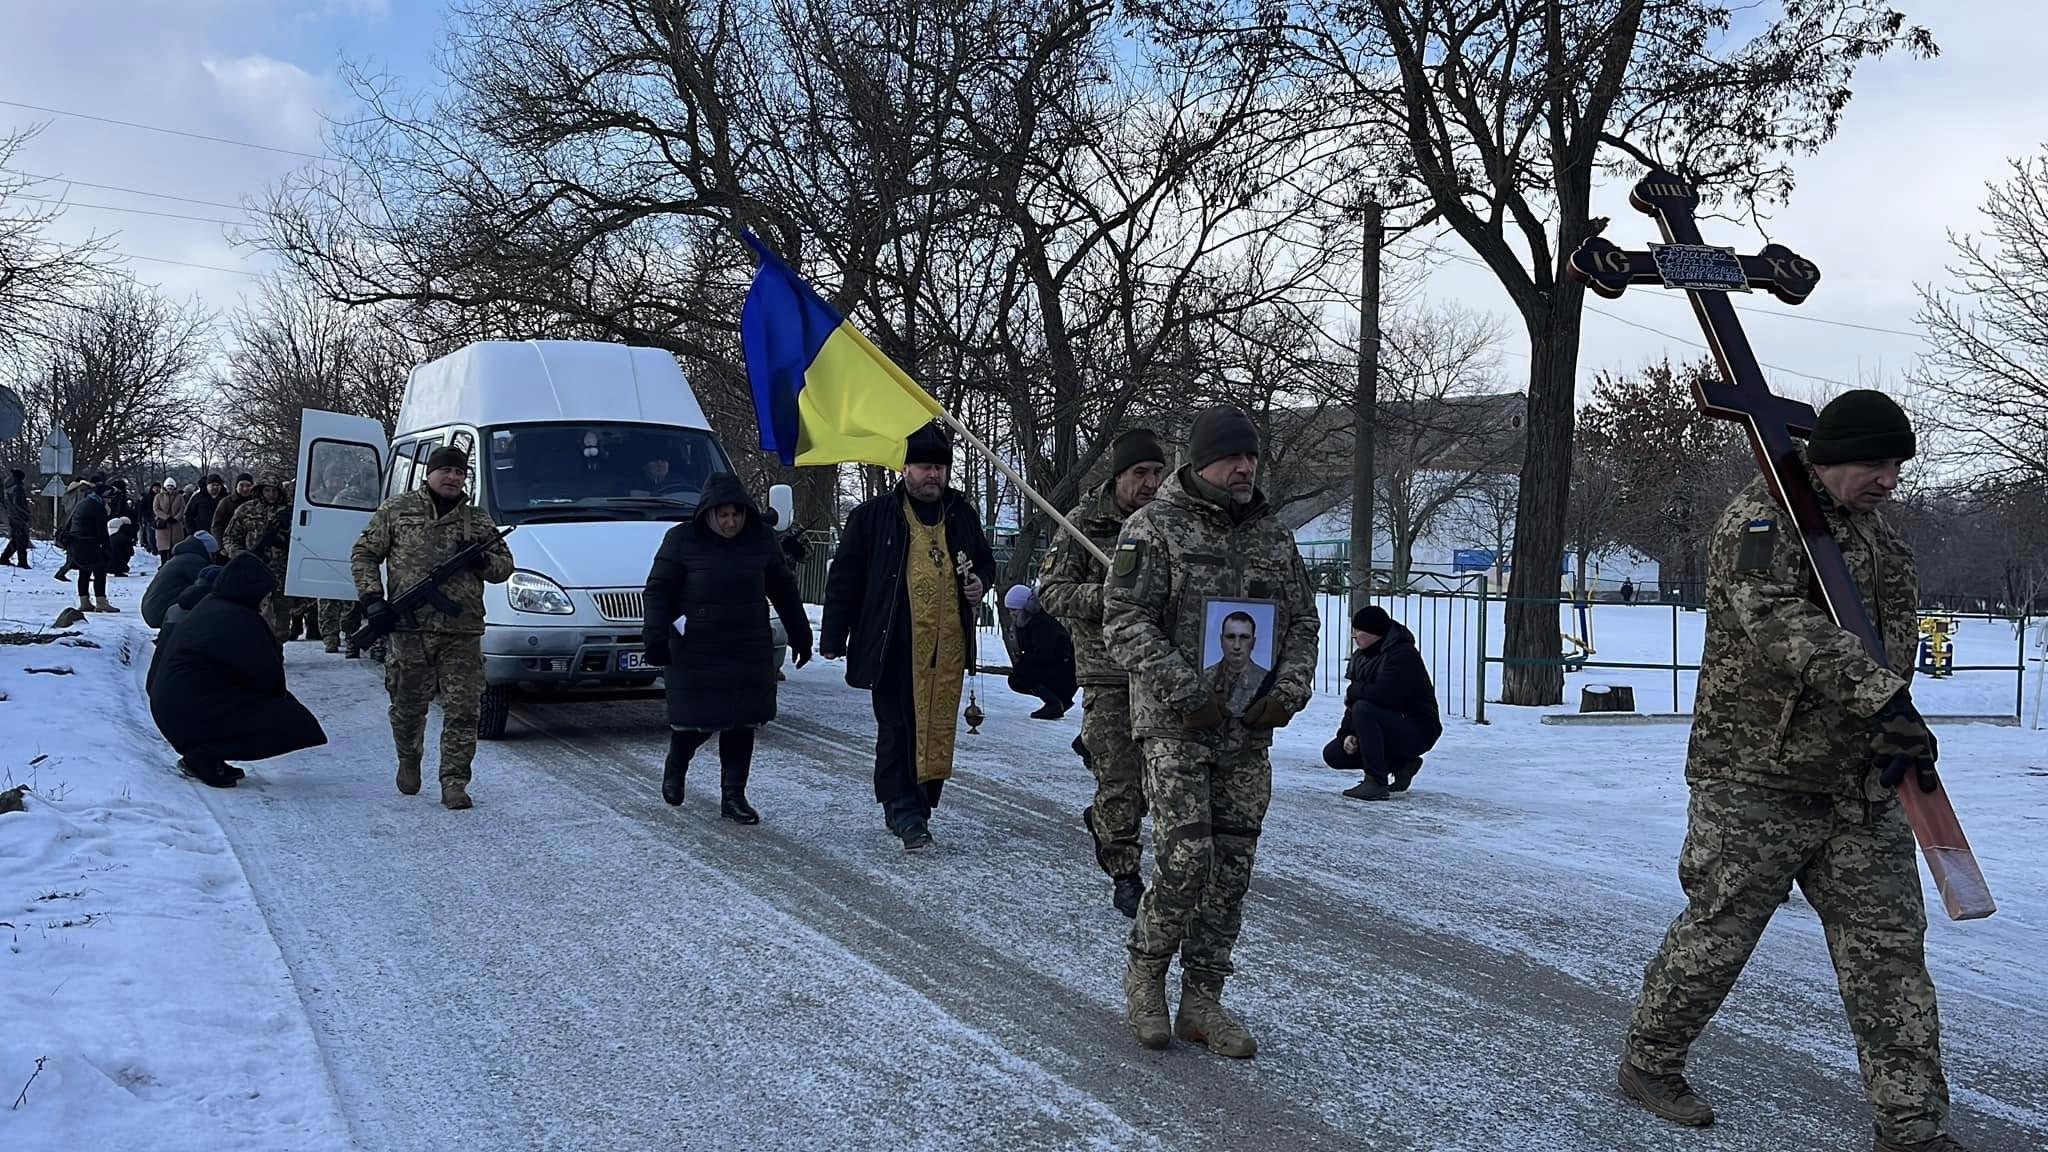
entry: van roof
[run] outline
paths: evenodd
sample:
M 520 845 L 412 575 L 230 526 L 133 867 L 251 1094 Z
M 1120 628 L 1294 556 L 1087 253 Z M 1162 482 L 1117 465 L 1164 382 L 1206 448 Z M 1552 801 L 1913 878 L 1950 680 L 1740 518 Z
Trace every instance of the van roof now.
M 398 434 L 462 423 L 477 427 L 559 421 L 624 422 L 709 429 L 705 414 L 673 355 L 660 349 L 590 341 L 487 341 L 475 343 L 412 369 L 398 422 Z

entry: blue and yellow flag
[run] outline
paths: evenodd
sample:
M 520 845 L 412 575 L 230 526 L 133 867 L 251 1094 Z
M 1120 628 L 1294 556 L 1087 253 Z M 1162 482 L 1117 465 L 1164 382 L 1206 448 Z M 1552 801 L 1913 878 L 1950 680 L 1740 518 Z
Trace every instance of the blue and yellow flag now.
M 764 450 L 775 452 L 785 465 L 825 465 L 853 462 L 903 469 L 907 437 L 943 413 L 940 405 L 748 231 L 742 235 L 761 261 L 743 308 L 740 332 Z

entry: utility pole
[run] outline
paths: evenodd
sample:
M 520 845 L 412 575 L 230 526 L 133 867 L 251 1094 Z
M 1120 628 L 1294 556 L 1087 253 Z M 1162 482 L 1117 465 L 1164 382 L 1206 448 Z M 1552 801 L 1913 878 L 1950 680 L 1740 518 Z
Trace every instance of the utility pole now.
M 1384 243 L 1383 207 L 1376 198 L 1369 198 L 1362 207 L 1364 233 L 1357 379 L 1354 400 L 1355 441 L 1350 554 L 1350 608 L 1354 613 L 1368 602 L 1371 593 L 1375 481 L 1375 450 L 1381 332 L 1380 319 L 1381 256 Z

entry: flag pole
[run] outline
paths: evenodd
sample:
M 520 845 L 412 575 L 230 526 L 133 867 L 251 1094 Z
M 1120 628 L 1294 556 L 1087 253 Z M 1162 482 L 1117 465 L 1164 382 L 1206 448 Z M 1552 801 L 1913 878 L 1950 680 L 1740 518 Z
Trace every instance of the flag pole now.
M 844 324 L 841 330 L 847 333 L 902 386 L 913 395 L 924 397 L 935 416 L 962 437 L 969 445 L 997 467 L 1010 481 L 1060 528 L 1107 568 L 1112 565 L 1109 556 L 1015 472 L 1002 458 L 918 385 L 874 345 L 854 324 Z

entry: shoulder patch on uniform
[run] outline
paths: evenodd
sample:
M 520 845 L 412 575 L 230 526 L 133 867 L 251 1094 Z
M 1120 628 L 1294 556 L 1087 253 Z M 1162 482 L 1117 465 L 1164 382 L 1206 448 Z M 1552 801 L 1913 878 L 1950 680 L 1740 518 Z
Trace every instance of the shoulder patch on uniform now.
M 1743 528 L 1735 571 L 1745 573 L 1763 573 L 1771 570 L 1777 544 L 1777 526 L 1774 519 L 1751 519 Z
M 1113 556 L 1112 576 L 1119 587 L 1132 587 L 1142 565 L 1147 543 L 1139 539 L 1126 539 L 1120 542 Z

